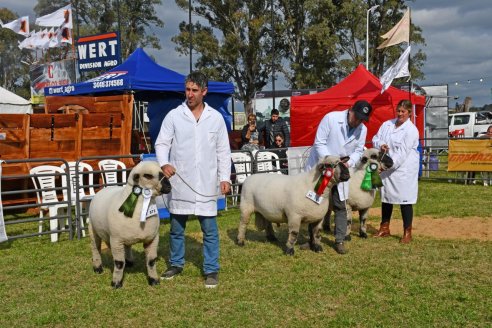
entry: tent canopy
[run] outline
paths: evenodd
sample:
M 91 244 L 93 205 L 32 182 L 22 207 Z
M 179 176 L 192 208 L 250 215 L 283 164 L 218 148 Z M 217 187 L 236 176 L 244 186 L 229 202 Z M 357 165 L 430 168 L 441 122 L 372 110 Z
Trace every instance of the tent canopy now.
M 7 90 L 0 86 L 0 114 L 32 114 L 32 108 L 31 103 L 27 100 Z
M 416 95 L 390 86 L 382 95 L 381 92 L 382 87 L 378 78 L 368 71 L 363 65 L 359 65 L 353 72 L 338 84 L 327 90 L 316 94 L 291 97 L 291 146 L 309 146 L 313 144 L 317 128 L 322 118 L 329 112 L 344 110 L 351 107 L 358 100 L 366 100 L 373 106 L 373 111 L 368 122 L 363 123 L 369 128 L 366 141 L 370 142 L 384 121 L 394 118 L 396 106 L 401 100 L 408 99 L 415 105 L 414 122 L 419 131 L 420 138 L 424 138 L 424 115 L 425 97 Z
M 141 48 L 137 48 L 128 58 L 125 62 L 98 77 L 82 82 L 63 86 L 45 87 L 45 96 L 101 94 L 128 92 L 135 92 L 136 99 L 148 101 L 148 116 L 150 120 L 150 135 L 153 143 L 157 137 L 163 119 L 167 113 L 185 100 L 184 85 L 186 76 L 159 65 L 152 60 Z M 207 96 L 205 100 L 208 104 L 219 111 L 224 118 L 227 128 L 231 131 L 232 116 L 227 109 L 230 98 L 234 91 L 234 87 L 232 83 L 209 81 Z

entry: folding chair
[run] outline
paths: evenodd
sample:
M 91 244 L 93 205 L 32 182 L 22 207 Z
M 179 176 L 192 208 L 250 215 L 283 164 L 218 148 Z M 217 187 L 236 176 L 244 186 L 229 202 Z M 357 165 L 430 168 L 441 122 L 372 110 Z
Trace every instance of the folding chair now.
M 126 183 L 126 165 L 122 162 L 117 160 L 111 159 L 106 159 L 98 162 L 98 166 L 101 171 L 103 171 L 101 174 L 104 186 L 113 185 L 120 185 Z
M 276 153 L 268 151 L 258 151 L 255 155 L 255 160 L 256 172 L 259 173 L 265 172 L 268 173 L 273 173 L 282 174 L 280 166 L 279 156 Z
M 249 153 L 241 152 L 234 152 L 230 154 L 234 164 L 235 172 L 236 183 L 233 184 L 232 189 L 233 192 L 232 201 L 234 207 L 237 203 L 237 199 L 239 194 L 239 188 L 241 184 L 245 181 L 248 176 L 252 174 L 251 166 L 252 162 L 252 159 Z

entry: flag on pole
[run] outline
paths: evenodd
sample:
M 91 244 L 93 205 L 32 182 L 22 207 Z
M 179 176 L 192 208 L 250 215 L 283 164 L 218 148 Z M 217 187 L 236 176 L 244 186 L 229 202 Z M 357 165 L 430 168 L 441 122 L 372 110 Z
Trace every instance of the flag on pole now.
M 410 43 L 410 12 L 408 9 L 400 21 L 389 31 L 385 34 L 380 37 L 387 39 L 376 49 L 381 49 L 390 46 L 405 42 Z
M 68 5 L 50 14 L 37 18 L 35 23 L 40 26 L 55 27 L 61 27 L 61 26 L 72 29 L 72 12 L 71 5 Z
M 408 46 L 407 48 L 400 57 L 397 62 L 392 65 L 383 75 L 380 79 L 382 86 L 381 94 L 392 84 L 393 79 L 401 77 L 410 76 L 409 67 L 409 57 L 411 50 L 411 46 Z
M 4 24 L 0 21 L 0 25 L 4 28 L 6 28 L 10 29 L 16 33 L 26 36 L 29 35 L 29 16 L 23 16 L 11 22 Z

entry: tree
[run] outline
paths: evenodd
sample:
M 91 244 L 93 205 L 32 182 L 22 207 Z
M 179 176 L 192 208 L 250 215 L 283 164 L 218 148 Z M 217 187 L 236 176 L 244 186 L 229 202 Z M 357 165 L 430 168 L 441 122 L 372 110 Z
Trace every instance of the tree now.
M 194 67 L 204 71 L 211 79 L 230 80 L 235 82 L 238 92 L 238 98 L 244 102 L 246 111 L 251 113 L 252 107 L 252 102 L 255 92 L 260 91 L 267 84 L 271 70 L 271 57 L 268 46 L 271 42 L 269 6 L 270 1 L 264 0 L 249 1 L 245 0 L 194 0 L 196 6 L 191 9 L 198 16 L 206 19 L 210 26 L 204 26 L 199 22 L 193 24 L 193 49 L 201 55 Z M 184 55 L 189 55 L 189 42 L 190 38 L 189 25 L 183 21 L 180 25 L 180 33 L 172 39 L 177 45 L 176 51 Z M 176 0 L 177 5 L 184 10 L 188 10 L 188 0 Z M 217 37 L 218 33 L 224 36 L 220 41 Z

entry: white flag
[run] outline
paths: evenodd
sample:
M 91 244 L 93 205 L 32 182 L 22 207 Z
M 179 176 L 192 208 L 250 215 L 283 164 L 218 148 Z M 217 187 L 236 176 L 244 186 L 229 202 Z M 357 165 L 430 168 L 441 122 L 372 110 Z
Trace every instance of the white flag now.
M 400 57 L 397 62 L 392 65 L 383 75 L 380 79 L 382 86 L 381 94 L 392 84 L 393 79 L 406 76 L 410 76 L 409 67 L 409 57 L 411 50 L 411 46 L 408 46 L 407 48 Z
M 72 29 L 72 12 L 71 5 L 68 5 L 50 14 L 40 17 L 36 19 L 36 24 L 41 26 L 58 27 L 62 26 L 68 28 Z
M 0 21 L 0 25 L 4 28 L 6 28 L 10 29 L 16 33 L 26 36 L 29 35 L 29 16 L 23 16 L 11 22 L 4 24 Z

